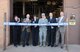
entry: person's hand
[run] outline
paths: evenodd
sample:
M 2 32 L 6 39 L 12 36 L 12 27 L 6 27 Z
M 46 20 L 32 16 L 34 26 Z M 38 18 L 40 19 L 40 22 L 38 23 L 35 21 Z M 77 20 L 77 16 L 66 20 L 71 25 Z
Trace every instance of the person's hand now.
M 19 19 L 18 17 L 17 22 L 20 22 L 20 18 Z
M 33 27 L 38 27 L 36 25 Z
M 59 24 L 58 27 L 60 27 Z
M 51 26 L 51 30 L 52 29 L 55 27 Z
M 60 27 L 60 24 L 59 26 L 60 23 L 58 23 L 58 27 Z

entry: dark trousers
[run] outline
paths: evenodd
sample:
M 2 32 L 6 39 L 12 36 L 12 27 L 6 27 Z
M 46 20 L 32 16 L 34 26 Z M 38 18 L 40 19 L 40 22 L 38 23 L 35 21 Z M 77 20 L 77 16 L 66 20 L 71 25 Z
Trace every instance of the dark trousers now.
M 39 33 L 37 29 L 33 29 L 32 32 L 32 42 L 33 46 L 34 46 L 38 45 Z
M 17 37 L 18 39 L 17 35 L 18 37 L 18 33 L 17 30 L 19 29 L 14 29 L 13 34 L 13 44 L 16 46 L 18 43 Z
M 21 27 L 19 26 L 17 38 L 19 46 L 20 45 L 21 39 Z
M 26 29 L 22 32 L 22 45 L 25 45 L 23 46 L 28 45 L 29 45 L 29 42 L 30 32 L 27 32 Z
M 49 29 L 47 35 L 48 33 L 48 45 L 53 45 L 53 47 L 56 39 L 56 28 L 52 29 Z

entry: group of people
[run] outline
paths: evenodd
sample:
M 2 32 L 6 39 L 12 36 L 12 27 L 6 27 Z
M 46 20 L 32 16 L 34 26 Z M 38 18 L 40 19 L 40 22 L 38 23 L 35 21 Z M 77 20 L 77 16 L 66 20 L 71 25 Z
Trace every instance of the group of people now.
M 21 39 L 21 43 L 24 48 L 26 44 L 28 47 L 29 45 L 30 37 L 30 33 L 32 36 L 31 40 L 32 38 L 32 45 L 35 46 L 39 45 L 40 47 L 43 46 L 45 47 L 46 46 L 56 47 L 57 46 L 60 44 L 61 48 L 65 47 L 64 46 L 64 37 L 65 31 L 64 26 L 58 26 L 60 25 L 56 26 L 38 26 L 34 25 L 36 26 L 22 26 Z M 27 13 L 26 18 L 24 18 L 22 22 L 24 23 L 28 23 L 39 24 L 44 24 L 57 23 L 63 23 L 64 21 L 64 12 L 61 11 L 60 13 L 60 17 L 58 18 L 53 17 L 53 13 L 49 13 L 49 17 L 47 18 L 44 12 L 43 14 L 42 12 L 41 16 L 42 17 L 38 19 L 35 15 L 31 21 L 30 19 L 30 14 L 28 14 Z M 12 32 L 16 34 L 13 34 L 13 40 L 14 46 L 17 46 L 17 40 L 16 42 L 17 36 L 18 33 L 20 33 L 16 31 L 18 31 L 18 26 L 14 26 L 15 28 L 14 32 Z M 16 15 L 14 20 L 17 24 L 18 23 L 20 22 L 20 18 L 19 20 L 18 16 L 17 17 Z M 59 43 L 59 40 L 61 34 L 61 43 Z

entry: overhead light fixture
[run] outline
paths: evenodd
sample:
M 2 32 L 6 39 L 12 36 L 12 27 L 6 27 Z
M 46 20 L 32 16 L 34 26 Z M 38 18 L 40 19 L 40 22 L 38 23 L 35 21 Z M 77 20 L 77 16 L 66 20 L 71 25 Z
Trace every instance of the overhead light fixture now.
M 47 5 L 51 5 L 51 1 L 47 1 Z
M 56 1 L 55 3 L 53 0 L 52 5 L 56 5 Z

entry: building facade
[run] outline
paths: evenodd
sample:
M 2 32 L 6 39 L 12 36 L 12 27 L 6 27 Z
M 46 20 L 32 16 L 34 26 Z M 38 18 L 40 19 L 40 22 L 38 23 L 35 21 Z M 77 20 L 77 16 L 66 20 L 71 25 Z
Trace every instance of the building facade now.
M 63 6 L 64 6 L 63 9 L 67 18 L 68 18 L 73 14 L 75 14 L 76 18 L 76 25 L 74 26 L 69 26 L 66 32 L 68 31 L 68 35 L 67 33 L 68 37 L 67 39 L 69 40 L 67 42 L 70 44 L 80 44 L 80 0 L 64 0 L 63 3 L 64 1 Z M 13 15 L 13 1 L 15 0 L 0 0 L 0 47 L 3 47 L 4 45 L 5 38 L 4 33 L 5 35 L 4 28 L 4 24 L 3 26 L 4 21 L 4 17 L 6 17 L 6 21 L 10 21 L 12 19 Z M 10 27 L 8 26 L 6 26 L 6 45 L 7 47 L 10 42 Z M 6 15 L 5 16 L 5 14 L 6 14 Z

